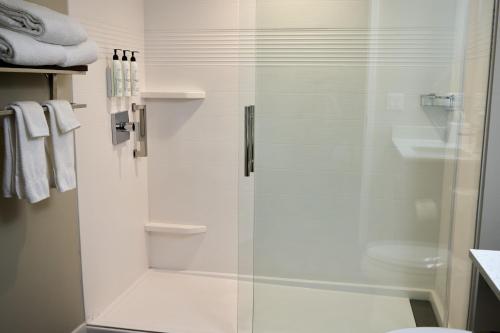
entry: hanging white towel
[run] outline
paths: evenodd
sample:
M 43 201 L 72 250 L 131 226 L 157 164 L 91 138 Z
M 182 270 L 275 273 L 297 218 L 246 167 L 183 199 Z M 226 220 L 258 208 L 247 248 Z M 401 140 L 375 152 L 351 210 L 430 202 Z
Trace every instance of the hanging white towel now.
M 0 0 L 0 24 L 8 29 L 26 34 L 42 42 L 47 43 L 61 45 L 77 45 L 87 40 L 87 34 L 81 25 L 76 21 L 68 16 L 47 8 L 30 2 L 19 0 Z
M 15 126 L 13 121 L 4 120 L 5 133 L 6 156 L 4 160 L 4 187 L 3 185 L 4 196 L 9 197 L 15 196 L 21 199 L 25 199 L 32 203 L 36 203 L 49 197 L 49 187 L 47 175 L 47 163 L 44 145 L 45 138 L 49 133 L 47 124 L 44 115 L 43 109 L 38 103 L 32 102 L 16 102 L 9 106 L 14 110 L 15 118 Z
M 50 157 L 51 155 L 52 168 L 55 184 L 57 188 L 61 193 L 76 188 L 75 158 L 74 145 L 74 130 L 81 126 L 74 114 L 73 110 L 69 102 L 60 100 L 53 100 L 43 103 L 48 108 L 50 129 L 51 134 L 47 144 Z
M 8 30 L 4 28 L 0 28 L 0 60 L 12 64 L 27 66 L 35 66 L 56 65 L 65 67 L 90 64 L 97 60 L 97 47 L 95 43 L 91 41 L 87 41 L 79 45 L 67 47 L 39 42 L 25 35 Z

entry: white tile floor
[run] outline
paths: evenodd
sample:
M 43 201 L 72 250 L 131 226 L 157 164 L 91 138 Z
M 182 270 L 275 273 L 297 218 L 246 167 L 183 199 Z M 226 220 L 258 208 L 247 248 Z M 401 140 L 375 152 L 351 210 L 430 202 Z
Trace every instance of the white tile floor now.
M 148 331 L 172 333 L 237 333 L 237 281 L 229 278 L 203 276 L 154 270 L 150 270 L 129 290 L 116 301 L 98 318 L 90 323 L 94 325 Z M 409 327 L 416 327 L 408 299 L 403 298 L 293 287 L 258 283 L 255 287 L 255 333 L 337 333 L 385 333 L 394 329 Z

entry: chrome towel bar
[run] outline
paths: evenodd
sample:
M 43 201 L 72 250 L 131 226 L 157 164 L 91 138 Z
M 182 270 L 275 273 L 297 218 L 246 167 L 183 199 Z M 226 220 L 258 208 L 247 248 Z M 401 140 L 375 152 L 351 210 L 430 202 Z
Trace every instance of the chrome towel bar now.
M 8 107 L 0 111 L 0 117 L 9 116 L 13 115 L 14 113 L 14 111 L 10 108 Z M 85 104 L 81 104 L 71 103 L 73 109 L 78 109 L 85 108 L 88 106 Z M 43 108 L 46 113 L 48 111 L 47 107 L 44 106 Z

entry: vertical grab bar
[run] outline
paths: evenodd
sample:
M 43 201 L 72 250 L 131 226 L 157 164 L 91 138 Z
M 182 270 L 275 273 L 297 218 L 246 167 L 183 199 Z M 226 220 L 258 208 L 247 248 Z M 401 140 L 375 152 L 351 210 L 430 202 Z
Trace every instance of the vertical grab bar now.
M 139 145 L 139 149 L 134 149 L 134 158 L 143 157 L 148 157 L 147 132 L 147 122 L 146 109 L 146 105 L 140 105 L 133 103 L 132 106 L 132 111 L 134 112 L 139 111 L 139 119 L 138 130 L 138 134 L 137 141 Z
M 250 144 L 251 144 L 250 151 L 250 172 L 254 174 L 255 154 L 255 106 L 251 104 L 250 109 L 250 135 L 251 139 Z
M 249 177 L 250 173 L 254 172 L 254 156 L 255 126 L 255 106 L 251 105 L 245 107 L 245 124 L 244 139 L 245 139 L 244 146 L 245 150 L 244 173 L 245 177 Z

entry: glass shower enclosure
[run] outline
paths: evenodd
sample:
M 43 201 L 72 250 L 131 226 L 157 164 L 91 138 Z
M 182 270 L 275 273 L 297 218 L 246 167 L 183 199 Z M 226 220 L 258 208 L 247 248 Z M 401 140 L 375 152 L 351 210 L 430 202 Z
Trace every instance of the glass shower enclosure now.
M 454 307 L 455 313 L 466 314 L 467 296 L 464 289 L 450 283 L 452 278 L 467 279 L 467 270 L 453 269 L 452 251 L 456 257 L 463 255 L 454 245 L 458 238 L 462 244 L 472 243 L 486 105 L 494 1 L 410 0 L 336 1 L 313 0 L 257 0 L 240 3 L 242 30 L 240 39 L 241 85 L 241 109 L 247 106 L 241 116 L 242 144 L 240 181 L 239 332 L 271 333 L 282 332 L 354 332 L 384 333 L 396 329 L 415 327 L 420 319 L 412 310 L 419 305 L 433 309 L 435 323 L 442 326 L 463 326 L 466 319 L 450 314 L 450 299 L 463 305 Z

